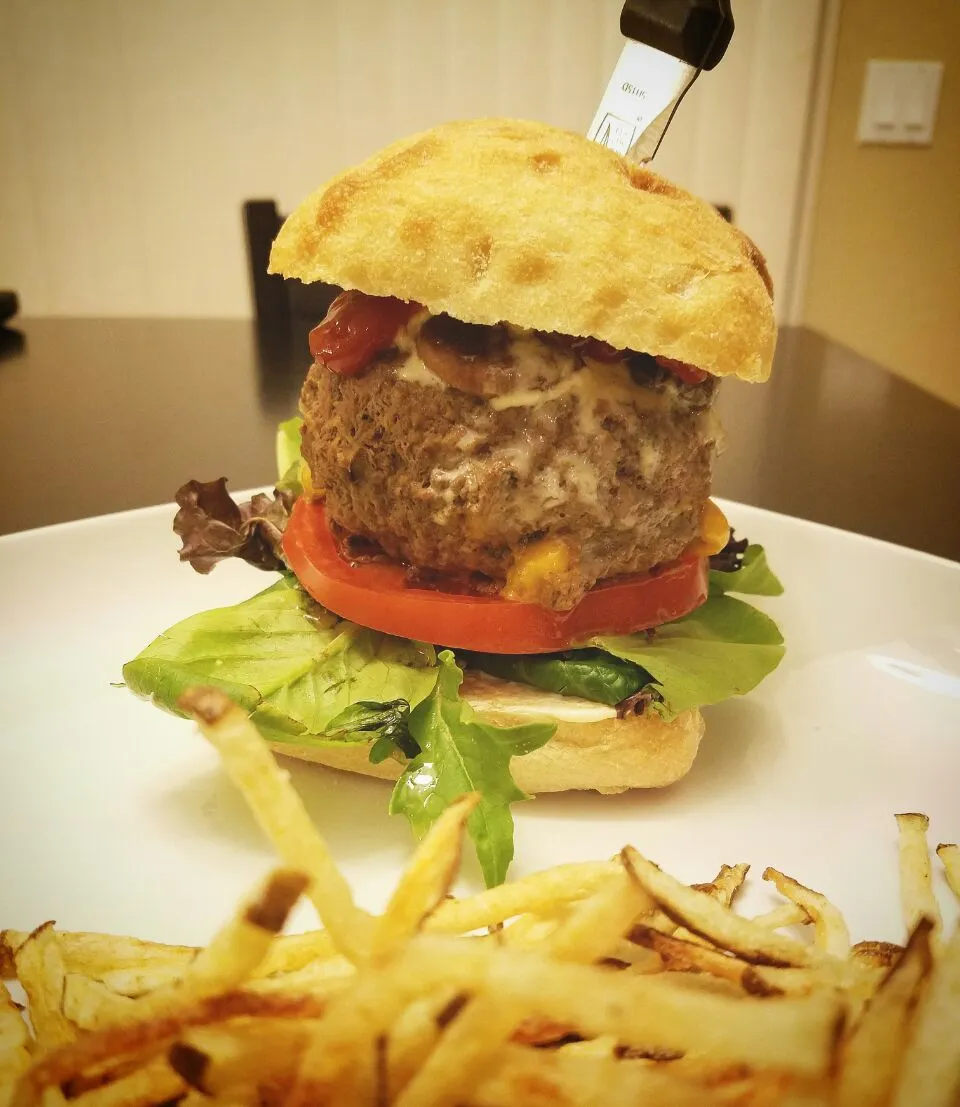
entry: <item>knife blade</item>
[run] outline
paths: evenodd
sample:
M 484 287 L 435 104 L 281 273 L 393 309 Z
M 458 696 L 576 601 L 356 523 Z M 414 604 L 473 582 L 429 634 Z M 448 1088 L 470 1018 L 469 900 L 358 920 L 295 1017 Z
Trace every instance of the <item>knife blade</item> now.
M 733 33 L 734 23 L 729 0 L 626 0 L 619 25 L 627 39 L 587 136 L 641 164 L 652 159 L 679 104 L 701 71 L 712 69 L 722 57 Z

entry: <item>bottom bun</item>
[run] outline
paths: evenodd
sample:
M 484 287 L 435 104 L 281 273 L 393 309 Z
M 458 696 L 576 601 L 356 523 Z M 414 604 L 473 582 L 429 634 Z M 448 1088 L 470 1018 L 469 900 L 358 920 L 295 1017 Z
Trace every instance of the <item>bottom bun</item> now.
M 468 672 L 460 692 L 485 722 L 507 726 L 545 719 L 557 723 L 556 733 L 545 746 L 511 761 L 511 772 L 519 788 L 530 794 L 587 788 L 603 793 L 616 793 L 635 788 L 665 787 L 683 777 L 692 766 L 705 727 L 699 710 L 688 710 L 667 723 L 653 713 L 620 719 L 614 708 L 586 700 L 543 692 L 528 686 Z M 273 743 L 275 752 L 335 768 L 394 781 L 403 767 L 393 759 L 371 765 L 366 743 L 332 748 Z

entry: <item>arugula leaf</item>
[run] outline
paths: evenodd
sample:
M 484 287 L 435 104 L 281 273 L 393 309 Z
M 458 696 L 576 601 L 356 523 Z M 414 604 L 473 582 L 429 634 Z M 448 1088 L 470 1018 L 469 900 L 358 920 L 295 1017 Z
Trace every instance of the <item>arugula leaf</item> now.
M 400 699 L 414 705 L 431 693 L 437 673 L 433 648 L 374 632 L 338 618 L 316 604 L 287 576 L 263 592 L 237 605 L 204 612 L 187 619 L 163 633 L 122 670 L 125 682 L 134 692 L 177 714 L 176 701 L 186 688 L 200 684 L 213 684 L 250 712 L 264 736 L 274 741 L 338 744 L 344 735 L 328 736 L 325 729 L 352 704 L 362 701 L 387 702 Z
M 295 497 L 303 493 L 301 474 L 301 429 L 303 420 L 299 415 L 278 424 L 276 436 L 276 455 L 278 478 L 276 486 L 278 491 L 291 493 Z
M 503 729 L 480 722 L 471 707 L 458 697 L 463 675 L 449 650 L 439 654 L 438 678 L 432 693 L 410 713 L 409 731 L 422 750 L 403 771 L 391 797 L 390 812 L 404 814 L 418 838 L 422 836 L 451 802 L 465 793 L 478 792 L 481 798 L 467 825 L 488 887 L 503 882 L 514 852 L 513 820 L 509 804 L 528 798 L 515 784 L 509 770 L 510 759 L 538 748 L 550 740 L 556 729 L 552 723 L 535 723 Z
M 403 761 L 413 758 L 420 752 L 419 747 L 409 734 L 408 723 L 410 704 L 401 698 L 384 703 L 361 701 L 352 704 L 328 723 L 324 733 L 325 737 L 348 741 L 371 741 L 370 760 L 374 765 L 391 756 Z
M 659 627 L 651 638 L 644 634 L 598 637 L 593 643 L 616 656 L 633 662 L 651 673 L 664 698 L 662 703 L 650 705 L 668 720 L 692 707 L 707 705 L 750 691 L 778 665 L 784 654 L 783 638 L 775 623 L 766 615 L 742 600 L 716 593 L 709 596 L 706 602 L 688 615 Z
M 638 692 L 652 681 L 650 674 L 632 662 L 616 657 L 600 649 L 583 649 L 556 654 L 528 655 L 464 654 L 470 665 L 499 678 L 519 682 L 562 695 L 575 696 L 614 706 Z
M 710 570 L 709 575 L 710 594 L 723 594 L 729 592 L 758 595 L 777 596 L 783 593 L 783 586 L 778 578 L 769 567 L 764 549 L 759 545 L 752 544 L 748 546 L 743 556 L 742 566 L 737 570 L 732 572 Z

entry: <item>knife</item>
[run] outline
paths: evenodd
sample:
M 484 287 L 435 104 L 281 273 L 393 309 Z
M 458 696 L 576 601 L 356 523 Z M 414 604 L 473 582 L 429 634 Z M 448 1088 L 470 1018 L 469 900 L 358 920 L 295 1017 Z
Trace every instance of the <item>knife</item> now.
M 652 159 L 679 104 L 701 71 L 713 69 L 723 56 L 733 34 L 734 22 L 729 0 L 625 0 L 619 27 L 627 40 L 588 133 L 589 138 L 616 151 L 641 164 Z

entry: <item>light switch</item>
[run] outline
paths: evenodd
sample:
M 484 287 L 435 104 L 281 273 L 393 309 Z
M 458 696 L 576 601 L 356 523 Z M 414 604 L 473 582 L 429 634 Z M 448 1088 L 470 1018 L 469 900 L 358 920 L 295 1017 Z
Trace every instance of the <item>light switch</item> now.
M 944 63 L 935 61 L 902 61 L 870 60 L 867 64 L 857 135 L 859 143 L 930 144 L 932 140 Z

